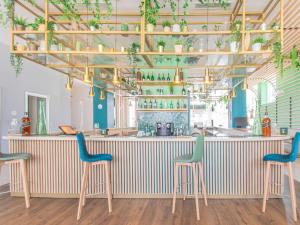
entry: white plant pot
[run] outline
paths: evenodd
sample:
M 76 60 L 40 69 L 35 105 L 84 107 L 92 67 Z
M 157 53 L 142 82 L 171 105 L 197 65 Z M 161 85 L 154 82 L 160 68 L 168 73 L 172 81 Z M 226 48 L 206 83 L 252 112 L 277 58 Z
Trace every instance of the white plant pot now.
M 260 27 L 261 30 L 267 30 L 267 26 L 266 23 L 262 23 Z
M 154 25 L 152 24 L 147 24 L 146 26 L 147 32 L 153 32 L 154 30 Z
M 252 45 L 252 50 L 256 52 L 261 50 L 262 44 L 260 43 L 256 43 Z
M 125 47 L 123 46 L 121 46 L 121 52 L 125 52 Z
M 172 27 L 172 31 L 175 32 L 180 32 L 181 31 L 180 26 L 179 24 L 174 24 Z
M 194 52 L 194 47 L 192 46 L 190 47 L 189 47 L 188 51 L 190 52 Z
M 96 29 L 96 27 L 94 26 L 89 26 L 90 31 L 95 31 Z
M 50 50 L 53 51 L 58 51 L 58 45 L 53 44 L 53 45 L 50 46 Z
M 98 46 L 98 50 L 99 52 L 103 52 L 103 48 L 104 49 L 102 44 L 99 44 Z
M 163 28 L 164 32 L 171 32 L 171 27 L 170 27 L 167 26 Z
M 239 47 L 239 43 L 237 42 L 231 42 L 230 45 L 230 51 L 235 53 L 238 52 Z
M 175 54 L 176 53 L 182 53 L 183 45 L 174 45 Z
M 160 45 L 158 46 L 158 50 L 161 54 L 164 50 L 164 47 Z

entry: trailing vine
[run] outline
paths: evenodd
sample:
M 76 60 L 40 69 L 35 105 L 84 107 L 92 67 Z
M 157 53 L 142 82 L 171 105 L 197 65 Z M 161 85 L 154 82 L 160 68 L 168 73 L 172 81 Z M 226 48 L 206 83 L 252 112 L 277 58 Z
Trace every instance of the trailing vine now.
M 128 57 L 128 58 L 130 62 L 130 64 L 136 64 L 136 63 L 141 61 L 141 59 L 137 57 L 138 49 L 140 49 L 140 45 L 139 44 L 134 42 L 135 43 L 132 43 L 130 47 L 127 49 Z
M 22 71 L 23 67 L 23 59 L 21 58 L 22 57 L 16 54 L 12 53 L 10 55 L 10 59 L 11 67 L 12 65 L 15 71 L 17 77 Z

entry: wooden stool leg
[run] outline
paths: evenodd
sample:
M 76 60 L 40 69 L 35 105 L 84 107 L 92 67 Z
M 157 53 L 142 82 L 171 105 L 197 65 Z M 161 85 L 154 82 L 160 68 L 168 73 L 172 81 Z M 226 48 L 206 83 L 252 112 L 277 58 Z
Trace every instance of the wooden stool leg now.
M 292 169 L 292 164 L 290 161 L 287 166 L 288 168 L 289 182 L 291 198 L 292 205 L 293 217 L 294 221 L 297 221 L 296 201 L 295 188 L 294 183 L 294 179 Z
M 110 180 L 109 167 L 109 163 L 111 163 L 106 161 L 105 164 L 105 173 L 106 185 L 106 189 L 107 197 L 108 201 L 109 213 L 112 212 L 112 203 L 111 198 L 112 200 L 111 193 L 111 185 Z
M 187 192 L 187 181 L 186 170 L 186 166 L 182 166 L 182 174 L 183 184 L 182 182 L 183 188 L 183 200 L 187 199 L 186 198 Z
M 178 167 L 179 167 L 177 162 L 175 162 L 174 175 L 174 185 L 173 198 L 172 211 L 173 215 L 175 212 L 176 196 L 178 184 Z
M 198 177 L 196 173 L 196 165 L 197 164 L 193 163 L 192 167 L 194 179 L 194 188 L 195 200 L 196 208 L 197 220 L 200 220 L 199 208 L 198 195 Z
M 84 190 L 85 188 L 83 198 L 82 204 L 84 208 L 85 204 L 86 206 L 86 195 L 88 187 L 88 183 L 87 181 L 85 184 Z M 86 176 L 87 176 L 86 179 L 88 182 L 89 177 L 90 166 L 89 168 L 88 166 L 88 170 Z
M 267 168 L 265 180 L 264 194 L 263 203 L 262 212 L 265 212 L 266 207 L 266 203 L 268 192 L 268 185 L 269 187 L 268 183 L 269 185 L 270 170 L 271 168 L 270 167 L 271 165 L 269 161 L 267 163 Z
M 22 176 L 23 185 L 24 193 L 25 198 L 26 208 L 29 208 L 30 206 L 30 200 L 29 202 L 30 197 L 30 193 L 28 183 L 28 179 L 26 167 L 26 163 L 25 160 L 20 160 L 20 168 Z
M 199 170 L 202 187 L 202 190 L 204 198 L 204 201 L 206 206 L 208 205 L 207 202 L 207 198 L 206 187 L 204 178 L 203 165 L 200 161 L 199 164 Z
M 77 220 L 79 220 L 80 219 L 83 205 L 83 201 L 85 193 L 85 189 L 87 181 L 88 175 L 87 177 L 90 166 L 89 163 L 84 162 L 84 170 L 82 178 L 81 189 L 79 203 L 77 216 Z

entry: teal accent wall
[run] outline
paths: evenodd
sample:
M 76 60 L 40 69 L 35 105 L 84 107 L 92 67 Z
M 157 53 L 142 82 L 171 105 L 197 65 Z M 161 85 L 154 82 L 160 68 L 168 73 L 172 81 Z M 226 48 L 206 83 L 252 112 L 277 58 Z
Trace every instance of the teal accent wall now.
M 100 101 L 99 97 L 101 89 L 94 87 L 95 95 L 93 98 L 93 123 L 99 123 L 99 125 L 100 129 L 104 129 L 115 126 L 114 125 L 114 105 L 113 101 L 114 101 L 113 95 L 107 92 L 105 92 L 105 99 Z
M 236 128 L 235 119 L 235 118 L 240 117 L 247 117 L 247 111 L 246 96 L 246 92 L 242 90 L 242 83 L 235 88 L 236 94 L 237 95 L 236 97 L 232 99 L 232 105 L 231 103 L 232 109 L 232 125 L 231 123 L 232 128 Z M 233 78 L 232 80 L 232 84 L 233 86 L 239 82 L 240 80 L 240 78 Z

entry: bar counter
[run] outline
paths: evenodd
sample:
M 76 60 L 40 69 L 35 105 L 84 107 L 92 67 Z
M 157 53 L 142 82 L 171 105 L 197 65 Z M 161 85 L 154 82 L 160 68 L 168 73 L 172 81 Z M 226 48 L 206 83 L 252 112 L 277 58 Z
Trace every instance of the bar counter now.
M 133 137 L 100 137 L 93 136 L 85 138 L 90 154 L 101 153 L 109 153 L 113 155 L 111 173 L 113 198 L 168 198 L 172 196 L 173 188 L 173 171 L 174 167 L 173 158 L 183 154 L 192 153 L 195 140 L 193 137 L 145 137 L 141 138 Z M 284 141 L 290 138 L 286 136 L 264 137 L 205 137 L 204 167 L 204 174 L 209 198 L 262 198 L 265 173 L 265 168 L 262 158 L 266 153 L 283 153 Z M 10 153 L 25 152 L 30 153 L 32 157 L 27 164 L 28 169 L 31 197 L 74 198 L 79 196 L 82 171 L 82 164 L 79 159 L 76 136 L 32 136 L 28 137 L 16 136 L 8 136 L 9 148 Z M 104 169 L 95 167 L 89 176 L 88 197 L 105 197 L 103 194 L 105 189 L 104 180 Z M 271 177 L 270 198 L 281 197 L 283 192 L 283 169 L 275 167 L 272 171 Z M 22 196 L 22 185 L 18 182 L 20 178 L 19 169 L 13 165 L 11 169 L 11 192 L 13 196 Z M 188 185 L 188 194 L 193 192 L 192 186 Z M 192 177 L 188 169 L 188 178 Z

